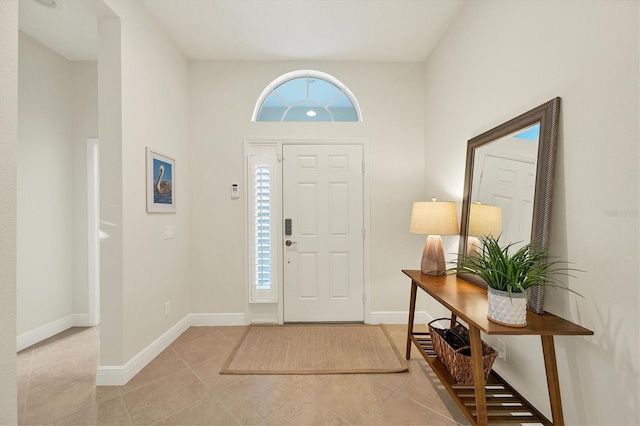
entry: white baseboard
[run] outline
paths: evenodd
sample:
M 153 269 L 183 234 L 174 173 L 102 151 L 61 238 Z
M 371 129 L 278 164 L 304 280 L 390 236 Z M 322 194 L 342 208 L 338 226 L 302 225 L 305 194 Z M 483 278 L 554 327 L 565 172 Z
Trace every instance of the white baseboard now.
M 195 313 L 189 314 L 190 320 L 190 326 L 222 326 L 245 325 L 245 313 L 223 313 L 219 314 Z
M 20 351 L 26 348 L 51 337 L 74 326 L 74 315 L 69 315 L 62 318 L 39 327 L 35 329 L 21 334 L 17 336 L 17 351 Z
M 279 324 L 277 320 L 273 319 L 255 319 L 251 321 L 251 324 L 261 325 L 264 324 L 278 325 Z
M 39 327 L 35 329 L 21 334 L 17 336 L 17 351 L 20 351 L 28 347 L 47 339 L 72 327 L 89 327 L 94 325 L 90 323 L 89 314 L 72 314 Z
M 371 312 L 371 324 L 408 324 L 408 311 L 378 311 L 376 312 Z M 429 322 L 431 317 L 424 311 L 415 311 L 414 323 L 421 323 L 423 324 Z
M 90 320 L 89 314 L 73 314 L 73 326 L 76 327 L 91 327 L 96 325 L 97 324 L 92 324 Z
M 125 384 L 154 359 L 185 331 L 190 327 L 190 315 L 188 315 L 140 352 L 131 359 L 125 365 L 107 366 L 100 366 L 97 371 L 96 376 L 96 384 L 99 386 L 121 386 Z
M 163 351 L 185 331 L 192 326 L 216 326 L 245 325 L 245 319 L 244 314 L 231 313 L 229 314 L 189 314 L 130 360 L 125 365 L 119 366 L 100 366 L 97 371 L 96 378 L 96 384 L 100 386 L 121 386 L 125 384 Z

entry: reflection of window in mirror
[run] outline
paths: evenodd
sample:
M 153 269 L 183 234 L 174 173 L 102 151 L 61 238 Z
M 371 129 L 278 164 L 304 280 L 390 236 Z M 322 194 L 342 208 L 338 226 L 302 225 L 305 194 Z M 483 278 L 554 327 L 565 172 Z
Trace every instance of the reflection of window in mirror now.
M 495 206 L 501 210 L 502 222 L 500 240 L 502 244 L 516 243 L 512 249 L 516 250 L 530 241 L 536 178 L 536 167 L 540 127 L 538 123 L 532 126 L 525 128 L 479 147 L 474 152 L 474 167 L 471 190 L 471 208 L 478 203 L 487 206 Z M 469 237 L 480 237 L 485 235 L 475 235 L 471 231 L 474 227 L 474 215 L 470 214 L 469 231 Z

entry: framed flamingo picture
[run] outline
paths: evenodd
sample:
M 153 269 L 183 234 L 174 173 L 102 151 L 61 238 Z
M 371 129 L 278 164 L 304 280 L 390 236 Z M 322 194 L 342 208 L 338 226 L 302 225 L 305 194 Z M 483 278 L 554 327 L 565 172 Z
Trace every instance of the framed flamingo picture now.
M 175 181 L 175 160 L 148 147 L 146 148 L 147 174 L 146 184 L 147 200 L 147 212 L 153 213 L 158 212 L 176 212 Z

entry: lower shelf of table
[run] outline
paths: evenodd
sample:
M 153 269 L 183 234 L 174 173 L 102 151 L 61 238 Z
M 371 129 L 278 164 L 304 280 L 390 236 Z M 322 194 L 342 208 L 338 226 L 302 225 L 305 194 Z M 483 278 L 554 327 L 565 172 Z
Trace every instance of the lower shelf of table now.
M 488 419 L 488 423 L 539 423 L 545 425 L 553 425 L 550 421 L 537 410 L 496 373 L 492 370 L 485 385 Z M 473 424 L 477 424 L 474 385 L 462 385 L 456 384 L 444 365 L 437 357 L 434 351 L 429 333 L 414 332 L 411 336 L 413 342 L 437 376 L 469 421 Z

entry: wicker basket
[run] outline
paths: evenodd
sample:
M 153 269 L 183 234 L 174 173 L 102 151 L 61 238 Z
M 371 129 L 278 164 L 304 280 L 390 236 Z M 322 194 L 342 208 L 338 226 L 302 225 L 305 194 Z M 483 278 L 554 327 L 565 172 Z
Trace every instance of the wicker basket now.
M 468 345 L 455 349 L 444 339 L 445 329 L 434 328 L 432 324 L 437 321 L 449 321 L 449 318 L 439 318 L 430 322 L 428 325 L 434 350 L 441 361 L 454 379 L 457 384 L 473 385 L 473 378 L 471 356 L 465 354 L 461 352 L 471 349 Z M 486 382 L 498 352 L 482 341 L 483 353 L 484 377 Z M 466 327 L 457 322 L 453 329 L 469 342 L 469 333 Z

